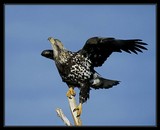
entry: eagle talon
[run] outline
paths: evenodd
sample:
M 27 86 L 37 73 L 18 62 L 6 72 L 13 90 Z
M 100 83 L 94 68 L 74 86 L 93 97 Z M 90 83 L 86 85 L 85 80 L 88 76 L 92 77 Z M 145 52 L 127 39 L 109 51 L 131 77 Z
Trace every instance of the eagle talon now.
M 75 96 L 76 94 L 73 88 L 71 87 L 70 87 L 66 94 L 66 96 L 70 99 L 72 99 L 71 96 Z
M 74 110 L 73 108 L 73 112 L 77 111 L 77 117 L 79 117 L 82 113 L 82 103 L 80 103 Z
M 71 99 L 73 98 L 66 96 L 70 99 Z
M 79 109 L 76 108 L 72 110 L 74 111 L 72 112 L 74 112 Z

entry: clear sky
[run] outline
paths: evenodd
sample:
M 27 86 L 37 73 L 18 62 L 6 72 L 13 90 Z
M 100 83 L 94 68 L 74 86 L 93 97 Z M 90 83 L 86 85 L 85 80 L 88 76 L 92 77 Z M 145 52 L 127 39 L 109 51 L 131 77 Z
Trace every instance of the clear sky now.
M 155 5 L 147 5 L 143 4 L 137 5 L 109 5 L 105 4 L 99 5 L 36 5 L 5 5 L 5 126 L 64 126 L 64 124 L 57 115 L 55 109 L 60 107 L 71 122 L 73 122 L 70 111 L 66 94 L 68 89 L 66 84 L 61 79 L 53 61 L 45 58 L 41 56 L 41 52 L 46 49 L 51 49 L 51 46 L 47 38 L 51 36 L 61 40 L 66 48 L 72 51 L 77 51 L 82 48 L 87 39 L 94 36 L 109 37 L 113 37 L 121 39 L 142 39 L 147 45 L 148 50 L 138 54 L 118 53 L 113 53 L 103 65 L 103 66 L 96 69 L 102 76 L 109 79 L 113 79 L 121 81 L 119 85 L 107 90 L 90 90 L 90 98 L 87 102 L 83 104 L 83 112 L 81 116 L 82 122 L 84 126 L 151 126 L 156 125 L 156 18 Z M 75 89 L 77 94 L 76 97 L 78 103 L 79 90 Z

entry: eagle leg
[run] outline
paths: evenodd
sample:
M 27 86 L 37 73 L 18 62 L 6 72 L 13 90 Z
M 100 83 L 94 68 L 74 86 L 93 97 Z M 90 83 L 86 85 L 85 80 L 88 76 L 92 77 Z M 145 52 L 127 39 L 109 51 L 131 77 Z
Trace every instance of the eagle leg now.
M 71 99 L 71 96 L 75 96 L 76 94 L 73 88 L 74 87 L 69 87 L 69 89 L 66 94 L 67 97 Z
M 82 113 L 82 103 L 78 103 L 80 104 L 73 110 L 74 111 L 72 112 L 77 111 L 77 117 L 79 117 Z

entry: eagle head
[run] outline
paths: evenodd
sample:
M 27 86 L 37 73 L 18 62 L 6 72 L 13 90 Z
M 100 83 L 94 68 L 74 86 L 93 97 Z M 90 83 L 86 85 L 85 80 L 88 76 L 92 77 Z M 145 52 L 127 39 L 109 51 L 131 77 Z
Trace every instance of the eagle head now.
M 60 62 L 64 62 L 64 61 L 66 57 L 66 50 L 63 45 L 61 41 L 57 39 L 55 39 L 51 37 L 49 37 L 48 40 L 50 41 L 53 51 L 53 59 L 56 61 Z

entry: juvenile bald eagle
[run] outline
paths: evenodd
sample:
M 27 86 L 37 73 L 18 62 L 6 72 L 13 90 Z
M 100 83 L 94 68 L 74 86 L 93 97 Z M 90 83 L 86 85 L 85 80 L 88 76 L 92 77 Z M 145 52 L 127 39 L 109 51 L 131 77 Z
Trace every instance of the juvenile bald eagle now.
M 47 39 L 51 42 L 52 48 L 54 50 L 45 50 L 40 54 L 43 56 L 50 59 L 54 60 L 58 70 L 63 82 L 65 82 L 69 87 L 67 94 L 67 95 L 70 99 L 72 94 L 74 97 L 75 95 L 74 87 L 78 87 L 80 89 L 79 98 L 79 104 L 75 110 L 77 110 L 77 116 L 81 116 L 80 115 L 82 111 L 82 103 L 86 102 L 89 97 L 89 93 L 91 88 L 98 89 L 102 88 L 107 89 L 119 84 L 120 81 L 114 80 L 106 79 L 100 76 L 94 69 L 94 67 L 98 67 L 102 65 L 112 53 L 113 52 L 120 52 L 124 51 L 128 53 L 134 52 L 132 53 L 139 54 L 136 52 L 142 52 L 142 50 L 146 50 L 148 49 L 143 46 L 148 44 L 145 43 L 141 41 L 143 40 L 138 39 L 134 39 L 124 40 L 119 39 L 111 38 L 93 37 L 87 40 L 83 48 L 76 52 L 72 52 L 64 48 L 64 47 L 61 41 L 57 39 L 52 39 L 54 38 L 50 37 Z

